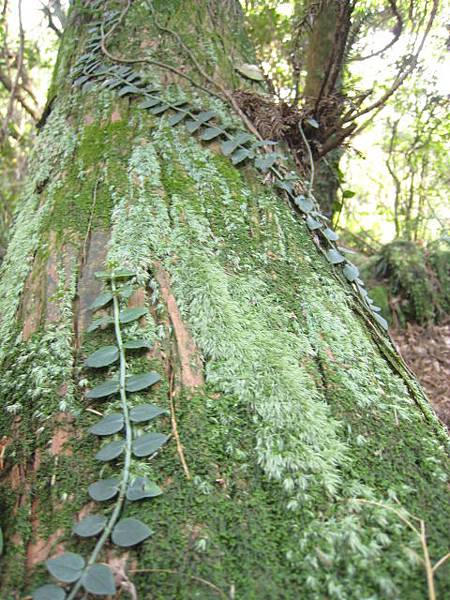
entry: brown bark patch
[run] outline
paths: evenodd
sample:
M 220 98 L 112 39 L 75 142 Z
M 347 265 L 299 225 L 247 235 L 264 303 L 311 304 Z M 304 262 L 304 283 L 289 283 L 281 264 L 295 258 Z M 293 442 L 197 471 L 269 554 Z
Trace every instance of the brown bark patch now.
M 72 453 L 71 449 L 67 447 L 67 443 L 73 436 L 73 426 L 72 428 L 73 418 L 67 413 L 62 412 L 55 416 L 55 419 L 57 423 L 50 444 L 50 452 L 53 456 L 64 455 L 70 456 Z
M 52 232 L 50 235 L 50 248 L 49 257 L 47 262 L 46 311 L 46 323 L 59 323 L 62 316 L 60 303 L 56 296 L 60 283 L 61 275 L 64 275 L 64 285 L 66 289 L 70 286 L 73 274 L 73 269 L 75 262 L 76 251 L 73 247 L 66 245 L 57 248 L 56 243 L 56 235 Z M 61 274 L 58 269 L 59 262 Z
M 197 348 L 186 326 L 183 321 L 174 297 L 171 291 L 169 277 L 165 271 L 158 267 L 156 274 L 156 278 L 159 284 L 161 294 L 166 304 L 169 316 L 176 338 L 178 353 L 181 365 L 181 381 L 183 385 L 188 388 L 194 388 L 203 385 L 202 366 Z
M 117 109 L 116 109 L 111 113 L 111 117 L 110 119 L 112 123 L 114 123 L 119 121 L 122 119 L 120 111 Z
M 34 542 L 30 543 L 27 548 L 26 557 L 26 566 L 28 571 L 36 565 L 43 562 L 49 557 L 50 553 L 55 554 L 59 554 L 63 552 L 64 548 L 62 544 L 55 544 L 64 534 L 64 529 L 59 529 L 53 533 L 46 539 L 39 538 Z M 37 519 L 33 519 L 31 524 L 32 524 L 33 533 L 36 534 L 39 523 Z M 32 513 L 36 511 L 35 503 L 33 503 Z

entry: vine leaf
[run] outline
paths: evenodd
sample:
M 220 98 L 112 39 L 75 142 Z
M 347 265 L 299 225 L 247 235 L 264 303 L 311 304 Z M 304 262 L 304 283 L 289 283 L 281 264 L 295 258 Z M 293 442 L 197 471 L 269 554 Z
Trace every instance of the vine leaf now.
M 143 457 L 151 455 L 155 452 L 167 441 L 168 437 L 159 433 L 151 432 L 142 435 L 134 440 L 133 445 L 133 451 L 136 457 Z
M 320 127 L 320 126 L 317 120 L 313 118 L 307 118 L 306 121 L 309 125 L 316 129 Z
M 244 144 L 252 139 L 251 135 L 245 132 L 241 132 L 237 134 L 231 139 L 224 141 L 221 145 L 221 149 L 224 155 L 227 156 L 231 154 L 239 146 Z
M 136 477 L 128 488 L 126 494 L 127 499 L 131 501 L 135 501 L 146 498 L 150 498 L 158 496 L 163 493 L 160 487 L 153 482 L 148 481 L 145 477 Z
M 119 480 L 112 478 L 108 479 L 100 480 L 94 483 L 89 485 L 88 490 L 89 495 L 93 500 L 100 501 L 104 501 L 108 500 L 112 498 L 117 494 L 120 484 Z
M 32 600 L 66 600 L 66 594 L 63 589 L 53 584 L 47 584 L 36 589 L 32 594 Z
M 358 277 L 359 276 L 359 272 L 358 268 L 354 265 L 350 263 L 347 263 L 343 269 L 343 273 L 347 280 L 351 282 L 355 281 Z
M 306 224 L 309 229 L 312 230 L 320 229 L 322 227 L 322 223 L 319 221 L 313 218 L 312 216 L 308 215 L 306 219 Z
M 161 379 L 160 375 L 155 372 L 149 372 L 141 374 L 130 376 L 126 381 L 125 387 L 127 392 L 134 392 L 139 391 L 153 385 Z
M 254 64 L 243 63 L 243 64 L 236 66 L 235 69 L 241 74 L 245 77 L 254 81 L 264 81 L 264 76 L 258 66 Z
M 139 520 L 134 518 L 126 518 L 119 521 L 114 528 L 112 532 L 111 538 L 114 544 L 123 547 L 128 547 L 133 546 L 143 541 L 152 535 L 152 532 L 149 527 Z
M 293 183 L 291 179 L 286 178 L 282 180 L 276 180 L 275 182 L 275 186 L 291 194 L 293 193 Z
M 219 136 L 223 133 L 223 130 L 219 128 L 215 127 L 209 127 L 204 130 L 200 135 L 200 139 L 203 140 L 208 141 L 213 139 Z
M 97 309 L 101 308 L 106 305 L 112 300 L 113 296 L 110 292 L 106 292 L 99 294 L 95 299 L 89 306 L 89 310 L 94 311 L 99 310 Z
M 328 240 L 333 242 L 338 240 L 339 239 L 339 235 L 334 231 L 331 228 L 327 227 L 322 232 L 322 233 Z
M 169 105 L 165 103 L 162 103 L 150 109 L 150 112 L 155 115 L 158 115 L 163 113 L 167 111 L 170 107 Z
M 107 565 L 101 564 L 93 564 L 88 567 L 82 577 L 82 584 L 84 588 L 88 593 L 100 595 L 112 595 L 116 593 L 116 588 L 112 571 Z
M 158 97 L 151 97 L 153 98 L 148 98 L 145 100 L 140 104 L 139 103 L 139 108 L 144 109 L 146 109 L 151 108 L 160 104 L 162 100 Z
M 119 349 L 115 346 L 104 346 L 92 354 L 86 359 L 85 364 L 86 367 L 95 368 L 99 368 L 107 366 L 113 363 L 118 359 L 119 355 Z
M 345 261 L 345 257 L 338 251 L 334 249 L 331 249 L 326 252 L 327 261 L 328 260 L 331 264 L 335 265 L 341 263 Z
M 129 94 L 142 94 L 143 92 L 142 90 L 137 87 L 133 85 L 129 85 L 125 86 L 119 90 L 118 94 L 119 98 Z
M 127 341 L 123 344 L 125 349 L 138 349 L 145 348 L 150 349 L 152 346 L 151 342 L 147 340 L 143 339 L 140 339 L 136 340 L 131 340 Z
M 250 157 L 252 155 L 251 151 L 245 148 L 240 148 L 233 153 L 231 157 L 232 165 L 236 165 Z
M 138 319 L 147 314 L 147 309 L 141 307 L 139 308 L 133 308 L 127 309 L 120 311 L 119 315 L 119 319 L 121 323 L 128 323 Z
M 46 561 L 46 566 L 51 575 L 60 581 L 67 583 L 73 583 L 79 579 L 85 566 L 85 561 L 83 557 L 78 554 L 70 552 L 67 552 L 55 558 Z
M 294 198 L 294 202 L 296 205 L 302 212 L 307 213 L 311 212 L 314 208 L 314 203 L 311 198 L 307 198 L 301 195 L 298 196 Z
M 112 413 L 105 416 L 88 430 L 90 433 L 101 436 L 114 434 L 122 430 L 124 425 L 124 419 L 122 413 Z
M 170 126 L 174 126 L 182 121 L 187 116 L 186 112 L 182 111 L 180 111 L 175 114 L 169 118 L 168 122 Z
M 91 515 L 86 517 L 79 522 L 75 524 L 72 531 L 77 535 L 81 537 L 89 537 L 94 536 L 101 532 L 104 528 L 107 521 L 106 517 L 99 515 Z
M 385 318 L 381 316 L 378 312 L 374 312 L 372 309 L 372 312 L 373 316 L 378 323 L 386 330 L 388 330 L 388 323 Z
M 125 440 L 117 440 L 119 441 L 114 441 L 101 448 L 99 452 L 95 455 L 95 459 L 104 462 L 108 461 L 113 460 L 119 456 L 122 452 L 125 446 Z
M 102 279 L 109 280 L 113 278 L 116 279 L 127 279 L 135 276 L 135 273 L 128 269 L 116 269 L 112 271 L 101 271 L 94 274 L 97 279 Z
M 169 414 L 166 410 L 152 404 L 144 404 L 135 407 L 131 409 L 130 414 L 130 420 L 136 423 L 148 421 L 159 416 Z
M 86 399 L 96 399 L 104 397 L 109 396 L 119 391 L 119 384 L 118 380 L 112 379 L 100 385 L 95 387 L 86 394 Z
M 109 316 L 106 316 L 101 318 L 93 320 L 86 330 L 87 333 L 90 333 L 100 328 L 103 328 L 114 323 L 114 322 L 113 318 Z
M 264 172 L 268 171 L 274 164 L 279 158 L 279 154 L 274 152 L 258 158 L 255 161 L 255 167 Z

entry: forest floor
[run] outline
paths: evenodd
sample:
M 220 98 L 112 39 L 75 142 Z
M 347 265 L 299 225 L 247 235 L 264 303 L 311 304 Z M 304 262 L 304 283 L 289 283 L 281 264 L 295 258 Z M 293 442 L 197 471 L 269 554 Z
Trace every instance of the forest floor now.
M 406 329 L 392 329 L 390 332 L 398 347 L 402 356 L 419 380 L 429 397 L 437 414 L 450 430 L 450 317 L 438 325 L 423 327 L 416 324 L 408 324 Z

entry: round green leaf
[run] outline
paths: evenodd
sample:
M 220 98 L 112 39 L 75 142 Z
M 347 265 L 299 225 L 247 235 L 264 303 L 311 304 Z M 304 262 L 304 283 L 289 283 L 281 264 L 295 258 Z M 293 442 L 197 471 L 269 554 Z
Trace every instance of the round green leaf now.
M 168 122 L 170 126 L 173 126 L 177 124 L 183 120 L 187 115 L 187 113 L 183 111 L 179 111 L 169 118 Z
M 100 501 L 104 501 L 108 500 L 112 498 L 117 494 L 119 487 L 119 480 L 111 478 L 112 479 L 108 479 L 100 480 L 88 486 L 88 492 L 90 496 L 93 500 Z
M 149 340 L 139 339 L 137 340 L 130 340 L 124 343 L 124 348 L 129 349 L 139 349 L 143 348 L 150 349 L 152 346 Z
M 128 323 L 140 318 L 146 314 L 147 314 L 147 309 L 141 307 L 137 308 L 126 309 L 120 312 L 119 319 L 121 323 Z
M 349 263 L 345 265 L 343 269 L 343 273 L 347 280 L 351 282 L 355 281 L 358 278 L 359 272 L 358 268 L 354 265 Z
M 118 441 L 114 441 L 108 444 L 101 449 L 95 456 L 97 460 L 105 462 L 108 461 L 113 460 L 119 456 L 122 452 L 125 446 L 125 440 L 120 440 Z
M 91 399 L 95 399 L 104 397 L 109 396 L 119 391 L 119 382 L 116 380 L 109 380 L 104 383 L 96 387 L 91 390 L 86 394 L 86 398 Z
M 120 413 L 111 413 L 102 418 L 102 419 L 88 430 L 91 433 L 102 436 L 105 435 L 110 435 L 118 432 L 122 430 L 124 423 L 123 415 Z
M 264 76 L 260 69 L 259 69 L 258 65 L 252 64 L 244 63 L 235 67 L 237 71 L 247 78 L 256 81 L 264 81 Z
M 338 234 L 330 228 L 328 227 L 322 231 L 322 234 L 330 241 L 337 241 L 339 238 Z
M 95 300 L 90 304 L 88 308 L 92 311 L 95 311 L 109 303 L 112 300 L 113 296 L 110 292 L 105 292 L 96 297 Z
M 167 441 L 168 437 L 159 433 L 151 432 L 142 435 L 134 440 L 132 448 L 135 456 L 140 457 L 149 456 L 155 452 Z
M 85 366 L 92 368 L 99 368 L 107 366 L 113 363 L 118 359 L 119 355 L 119 349 L 115 346 L 105 346 L 96 351 L 87 358 L 85 362 Z
M 150 536 L 152 532 L 149 527 L 137 519 L 133 518 L 126 518 L 119 521 L 113 529 L 111 537 L 112 541 L 117 545 L 123 547 L 129 547 L 137 544 L 143 541 Z
M 67 552 L 53 559 L 47 560 L 45 564 L 50 574 L 60 581 L 67 583 L 72 583 L 78 580 L 85 566 L 85 561 L 82 556 L 71 552 Z
M 107 595 L 107 596 L 115 594 L 116 588 L 112 571 L 107 565 L 101 564 L 93 564 L 86 569 L 82 579 L 82 584 L 85 590 L 89 593 L 97 595 Z
M 309 215 L 308 215 L 306 219 L 306 223 L 307 227 L 311 230 L 314 230 L 322 228 L 322 223 Z
M 200 135 L 200 139 L 207 141 L 211 140 L 219 136 L 223 133 L 223 130 L 219 128 L 215 127 L 209 127 L 202 131 Z
M 77 535 L 81 537 L 87 537 L 94 536 L 101 532 L 104 528 L 107 521 L 106 517 L 99 515 L 91 515 L 86 517 L 79 522 L 75 524 L 72 531 Z
M 308 213 L 314 209 L 314 203 L 312 199 L 311 198 L 307 198 L 301 195 L 296 197 L 295 196 L 294 202 L 302 212 L 307 213 Z
M 251 151 L 245 148 L 242 148 L 238 149 L 232 154 L 231 159 L 233 165 L 236 165 L 243 161 L 251 156 Z
M 160 375 L 155 372 L 148 372 L 142 374 L 131 376 L 126 379 L 126 390 L 129 392 L 134 392 L 139 391 L 153 385 L 161 379 Z
M 338 251 L 334 249 L 329 249 L 326 253 L 327 260 L 333 265 L 341 263 L 345 261 L 345 257 Z
M 388 323 L 386 320 L 386 319 L 376 312 L 372 312 L 373 316 L 378 323 L 386 330 L 388 330 Z
M 65 600 L 66 596 L 65 591 L 61 588 L 53 584 L 47 584 L 35 590 L 32 594 L 32 600 Z
M 163 493 L 160 487 L 153 482 L 148 481 L 145 477 L 136 477 L 128 488 L 126 494 L 127 500 L 134 501 L 146 498 L 150 498 L 158 496 Z
M 107 271 L 95 272 L 95 278 L 108 280 L 113 278 L 116 279 L 125 279 L 130 278 L 135 276 L 135 273 L 127 269 L 116 269 L 112 272 Z
M 166 410 L 152 404 L 144 404 L 135 407 L 131 409 L 130 413 L 130 417 L 131 421 L 138 423 L 148 421 L 156 417 L 164 414 L 168 414 Z

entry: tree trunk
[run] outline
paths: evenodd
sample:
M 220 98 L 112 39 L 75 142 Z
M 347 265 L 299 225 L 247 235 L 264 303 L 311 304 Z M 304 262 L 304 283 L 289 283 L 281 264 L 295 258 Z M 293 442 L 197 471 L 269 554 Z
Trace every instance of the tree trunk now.
M 139 95 L 81 80 L 74 86 L 69 72 L 85 53 L 98 51 L 98 19 L 111 19 L 110 8 L 124 9 L 124 2 L 95 2 L 83 7 L 78 1 L 72 9 L 55 70 L 47 119 L 37 140 L 14 234 L 2 268 L 0 345 L 1 369 L 2 492 L 0 522 L 5 541 L 1 572 L 1 598 L 20 599 L 50 580 L 42 561 L 65 550 L 88 556 L 94 544 L 70 534 L 73 523 L 91 511 L 109 513 L 111 505 L 91 502 L 86 488 L 99 477 L 115 477 L 120 466 L 93 459 L 101 444 L 88 430 L 102 414 L 118 409 L 117 399 L 91 401 L 85 392 L 103 379 L 82 364 L 91 351 L 115 342 L 111 328 L 86 333 L 93 312 L 87 307 L 102 289 L 93 272 L 119 267 L 137 273 L 131 304 L 148 306 L 145 323 L 127 325 L 126 335 L 143 332 L 154 343 L 149 353 L 128 359 L 133 373 L 150 366 L 163 380 L 130 400 L 156 403 L 170 412 L 153 426 L 172 437 L 150 461 L 132 459 L 133 474 L 152 478 L 165 492 L 156 499 L 127 503 L 122 516 L 141 518 L 155 533 L 135 551 L 106 545 L 100 558 L 113 568 L 124 595 L 135 586 L 139 598 L 234 598 L 251 599 L 433 598 L 433 585 L 442 598 L 450 591 L 447 564 L 432 573 L 430 567 L 447 553 L 449 514 L 445 435 L 422 393 L 379 328 L 318 249 L 300 214 L 248 163 L 234 166 L 215 143 L 202 142 L 182 124 L 170 126 L 167 113 L 161 116 L 139 107 Z M 183 96 L 196 111 L 214 110 L 228 127 L 240 124 L 229 105 L 193 86 L 183 75 L 208 88 L 212 77 L 224 90 L 249 85 L 233 69 L 240 62 L 253 62 L 234 1 L 154 2 L 154 15 L 148 2 L 135 0 L 106 41 L 107 51 L 123 58 L 146 56 L 173 67 L 169 70 L 148 62 L 138 65 L 148 82 L 162 84 L 161 94 L 172 103 Z

